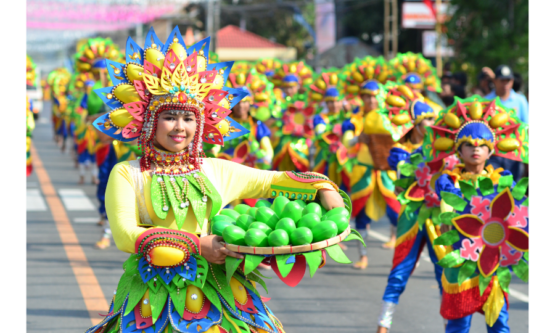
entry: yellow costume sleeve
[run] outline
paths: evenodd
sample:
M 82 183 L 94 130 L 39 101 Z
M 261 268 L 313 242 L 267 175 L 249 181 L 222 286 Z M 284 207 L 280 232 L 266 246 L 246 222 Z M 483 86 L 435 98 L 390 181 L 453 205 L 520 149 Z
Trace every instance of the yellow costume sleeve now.
M 269 138 L 270 137 L 263 137 L 260 141 L 260 146 L 261 148 L 265 153 L 264 159 L 269 161 L 271 165 L 271 161 L 273 160 L 274 153 L 274 150 L 271 142 Z
M 130 253 L 135 253 L 135 241 L 146 229 L 137 225 L 140 223 L 138 208 L 136 202 L 136 196 L 133 184 L 133 179 L 126 162 L 116 164 L 110 174 L 106 190 L 105 199 L 106 210 L 115 243 L 119 250 Z
M 262 198 L 271 198 L 282 195 L 292 199 L 314 200 L 318 190 L 333 190 L 338 191 L 338 187 L 325 176 L 315 173 L 300 173 L 288 172 L 268 171 L 251 168 L 237 163 L 220 159 L 205 159 L 212 165 L 216 182 L 219 186 L 224 206 L 237 199 Z

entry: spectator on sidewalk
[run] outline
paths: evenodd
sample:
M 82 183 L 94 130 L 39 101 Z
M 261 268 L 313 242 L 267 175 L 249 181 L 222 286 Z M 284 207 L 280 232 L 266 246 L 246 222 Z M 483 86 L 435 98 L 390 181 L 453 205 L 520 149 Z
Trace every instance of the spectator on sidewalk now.
M 505 65 L 500 65 L 495 71 L 495 76 L 494 83 L 496 89 L 484 97 L 492 100 L 499 95 L 502 104 L 506 107 L 514 109 L 518 118 L 524 123 L 528 124 L 528 101 L 524 95 L 517 93 L 513 89 L 515 75 L 509 66 Z M 501 167 L 509 171 L 513 174 L 515 181 L 518 181 L 524 171 L 524 166 L 522 163 L 503 158 L 492 156 L 489 161 L 495 168 Z

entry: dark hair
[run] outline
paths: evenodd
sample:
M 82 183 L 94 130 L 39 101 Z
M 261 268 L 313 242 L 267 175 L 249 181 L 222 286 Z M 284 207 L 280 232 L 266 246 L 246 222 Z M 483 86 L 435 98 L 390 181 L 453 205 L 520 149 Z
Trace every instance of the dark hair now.
M 466 98 L 466 91 L 465 93 L 464 85 L 453 85 L 452 83 L 451 88 L 451 89 L 454 95 L 460 98 Z
M 467 85 L 467 77 L 466 73 L 462 72 L 457 72 L 453 74 L 453 79 L 458 80 L 463 87 Z

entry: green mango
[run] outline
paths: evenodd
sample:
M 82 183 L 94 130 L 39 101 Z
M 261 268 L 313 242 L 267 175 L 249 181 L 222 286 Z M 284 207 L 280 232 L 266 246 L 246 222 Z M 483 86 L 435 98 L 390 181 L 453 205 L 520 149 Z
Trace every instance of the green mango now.
M 289 218 L 281 218 L 277 223 L 275 229 L 278 230 L 284 230 L 287 232 L 288 236 L 291 236 L 292 231 L 296 229 L 297 226 L 293 220 Z
M 268 225 L 262 222 L 254 222 L 252 223 L 251 223 L 248 229 L 258 229 L 263 231 L 268 235 L 273 231 Z
M 304 209 L 307 205 L 305 201 L 298 199 L 293 202 L 296 202 Z
M 298 221 L 297 226 L 300 227 L 306 227 L 310 229 L 321 221 L 320 217 L 316 214 L 315 213 L 311 213 L 306 215 L 305 215 Z
M 268 237 L 268 242 L 270 246 L 275 247 L 284 246 L 289 245 L 289 236 L 287 232 L 284 230 L 278 229 L 273 231 L 272 231 Z
M 322 219 L 323 220 L 329 220 L 331 216 L 339 214 L 345 216 L 349 218 L 350 217 L 350 213 L 349 212 L 346 208 L 340 207 L 336 207 L 326 213 Z
M 212 222 L 211 225 L 211 233 L 218 236 L 222 236 L 223 231 L 227 226 L 232 225 L 232 223 L 228 221 L 220 221 L 218 222 Z
M 271 207 L 272 204 L 266 200 L 258 200 L 255 205 L 255 207 L 259 208 L 262 207 Z
M 240 214 L 247 214 L 248 211 L 251 207 L 245 204 L 239 204 L 234 207 L 234 210 Z
M 277 215 L 271 208 L 267 207 L 259 207 L 255 217 L 256 222 L 257 221 L 262 222 L 268 225 L 272 230 L 275 229 L 275 226 L 279 219 Z
M 301 227 L 294 230 L 291 235 L 291 243 L 294 245 L 304 245 L 311 244 L 313 239 L 313 235 L 311 230 L 305 227 Z
M 312 213 L 316 214 L 320 217 L 322 217 L 323 213 L 323 210 L 320 204 L 314 202 L 310 202 L 312 203 L 307 204 L 305 208 L 303 210 L 303 215 L 311 214 Z
M 250 208 L 247 214 L 251 215 L 254 218 L 256 218 L 256 214 L 258 210 L 258 208 L 257 207 L 254 207 Z
M 302 214 L 303 208 L 296 202 L 289 202 L 284 208 L 281 215 L 281 218 L 286 218 L 284 217 L 290 218 L 296 223 L 299 221 L 302 216 Z
M 276 197 L 271 207 L 274 211 L 279 217 L 283 217 L 282 216 L 281 214 L 284 208 L 290 201 L 289 199 L 283 196 L 280 196 Z
M 242 214 L 237 218 L 236 225 L 240 227 L 245 231 L 249 229 L 249 225 L 255 221 L 255 219 L 251 216 L 247 214 Z
M 268 241 L 267 234 L 263 231 L 259 229 L 254 228 L 248 230 L 245 235 L 245 242 L 248 246 L 259 247 L 267 247 L 268 245 Z
M 329 220 L 324 220 L 316 225 L 311 229 L 314 238 L 314 242 L 318 242 L 326 240 L 331 238 L 337 236 L 338 229 L 336 224 L 333 221 Z
M 334 222 L 337 226 L 338 230 L 338 234 L 340 234 L 344 232 L 347 228 L 349 225 L 349 217 L 343 215 L 337 214 L 329 217 L 330 220 Z
M 237 219 L 241 214 L 236 211 L 232 209 L 223 209 L 219 214 L 219 215 L 223 215 L 231 217 L 235 222 Z
M 225 242 L 229 244 L 240 245 L 246 245 L 245 241 L 245 237 L 246 231 L 241 228 L 237 226 L 233 225 L 228 225 L 223 231 L 222 235 Z
M 231 222 L 234 224 L 235 224 L 235 220 L 232 218 L 226 215 L 217 215 L 213 217 L 211 221 L 213 223 L 225 221 L 227 222 Z

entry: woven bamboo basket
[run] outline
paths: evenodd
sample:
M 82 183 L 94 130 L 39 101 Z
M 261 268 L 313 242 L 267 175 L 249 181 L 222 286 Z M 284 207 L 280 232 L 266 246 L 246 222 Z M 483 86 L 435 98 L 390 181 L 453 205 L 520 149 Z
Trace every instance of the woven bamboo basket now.
M 292 245 L 277 247 L 257 247 L 241 246 L 237 245 L 229 244 L 222 242 L 225 247 L 230 250 L 237 253 L 248 254 L 273 255 L 303 253 L 325 248 L 339 243 L 345 239 L 349 235 L 351 231 L 350 227 L 346 227 L 348 228 L 341 234 L 330 239 L 306 245 L 292 246 Z

